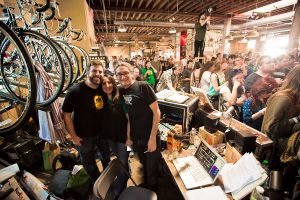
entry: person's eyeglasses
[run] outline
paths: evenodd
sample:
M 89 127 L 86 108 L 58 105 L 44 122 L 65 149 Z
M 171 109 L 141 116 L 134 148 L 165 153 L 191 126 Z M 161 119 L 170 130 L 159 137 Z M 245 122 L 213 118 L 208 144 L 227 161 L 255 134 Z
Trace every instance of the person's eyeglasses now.
M 128 76 L 130 72 L 126 71 L 124 72 L 115 73 L 117 74 L 115 75 L 119 78 L 123 76 Z

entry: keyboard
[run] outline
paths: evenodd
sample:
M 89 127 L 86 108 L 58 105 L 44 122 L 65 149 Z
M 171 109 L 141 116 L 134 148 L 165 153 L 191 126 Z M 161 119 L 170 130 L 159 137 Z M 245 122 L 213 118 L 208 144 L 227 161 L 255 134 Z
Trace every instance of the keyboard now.
M 188 165 L 188 168 L 187 168 L 190 172 L 192 176 L 195 180 L 197 182 L 205 182 L 209 181 L 209 179 L 206 172 L 203 167 L 199 167 L 199 163 L 192 157 L 186 157 L 182 159 L 187 167 Z
M 174 164 L 177 169 L 176 165 L 180 168 L 181 168 L 180 172 L 180 176 L 182 177 L 183 182 L 185 181 L 183 177 L 190 177 L 194 179 L 194 181 L 202 185 L 210 184 L 212 181 L 210 177 L 206 172 L 204 168 L 200 165 L 194 157 L 185 157 L 181 158 L 173 160 Z

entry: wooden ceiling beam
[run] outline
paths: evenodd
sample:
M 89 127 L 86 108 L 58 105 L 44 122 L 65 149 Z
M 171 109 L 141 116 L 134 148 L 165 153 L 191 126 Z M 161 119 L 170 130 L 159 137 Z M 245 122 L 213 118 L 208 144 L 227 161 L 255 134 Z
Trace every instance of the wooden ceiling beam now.
M 132 0 L 131 5 L 131 7 L 132 9 L 135 2 L 135 0 Z M 124 7 L 125 7 L 125 6 L 124 5 Z
M 126 7 L 127 0 L 125 0 L 123 6 L 124 7 Z
M 161 2 L 161 4 L 160 4 L 158 9 L 160 10 L 169 2 L 165 0 L 166 1 Z
M 192 2 L 194 3 L 190 3 L 190 5 L 186 7 L 186 11 L 188 11 L 192 8 L 196 6 L 198 6 L 196 5 L 200 3 L 198 2 Z M 199 15 L 199 12 L 196 13 Z M 203 5 L 202 2 L 201 5 Z
M 140 0 L 138 7 L 139 10 L 143 2 L 143 0 Z
M 185 7 L 191 4 L 190 3 L 189 1 L 185 1 L 181 6 L 181 9 L 179 10 L 185 11 L 187 9 Z
M 148 0 L 146 5 L 145 8 L 147 9 L 150 4 L 151 4 L 152 0 Z
M 116 7 L 118 7 L 118 0 L 116 0 Z
M 161 1 L 160 0 L 156 0 L 153 4 L 151 9 L 153 10 Z
M 165 15 L 169 16 L 167 15 L 172 14 L 167 10 L 156 10 L 144 9 L 140 9 L 122 8 L 117 8 L 119 9 L 111 8 L 107 8 L 106 11 L 116 11 L 123 12 L 140 13 L 152 13 L 164 15 Z M 177 12 L 176 15 L 185 16 L 198 16 L 199 14 L 199 12 Z M 226 15 L 213 13 L 211 16 L 214 17 L 218 17 L 222 18 Z M 95 9 L 96 12 L 101 12 L 103 11 L 99 9 Z
M 130 12 L 127 12 L 126 20 L 130 19 L 129 18 Z
M 269 4 L 279 1 L 280 0 L 265 0 L 257 1 L 250 0 L 246 1 L 239 1 L 240 3 L 233 8 L 228 10 L 226 14 L 232 14 L 230 13 L 237 14 L 243 13 L 254 9 L 257 7 L 257 8 L 262 7 Z
M 142 13 L 139 13 L 139 14 L 136 19 L 139 20 L 140 20 Z
M 133 21 L 135 18 L 136 12 L 135 14 L 134 12 L 131 18 Z
M 176 11 L 177 9 L 177 1 L 175 1 L 173 7 L 172 6 L 170 10 L 172 11 Z M 179 0 L 178 1 L 178 11 L 179 9 L 184 2 L 185 1 Z M 181 8 L 180 10 L 182 10 Z
M 151 14 L 147 13 L 143 15 L 142 20 L 146 20 L 147 18 L 147 17 Z

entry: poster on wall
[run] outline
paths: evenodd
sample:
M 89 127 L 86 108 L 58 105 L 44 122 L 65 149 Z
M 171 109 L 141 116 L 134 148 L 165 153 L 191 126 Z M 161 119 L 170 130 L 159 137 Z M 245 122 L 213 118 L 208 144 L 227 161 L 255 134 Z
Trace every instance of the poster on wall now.
M 186 54 L 187 56 L 192 55 L 193 55 L 193 30 L 191 29 L 187 29 L 187 33 L 186 46 Z
M 205 41 L 205 49 L 204 54 L 215 54 L 219 52 L 222 52 L 222 35 L 219 31 L 215 31 L 211 30 L 206 32 Z

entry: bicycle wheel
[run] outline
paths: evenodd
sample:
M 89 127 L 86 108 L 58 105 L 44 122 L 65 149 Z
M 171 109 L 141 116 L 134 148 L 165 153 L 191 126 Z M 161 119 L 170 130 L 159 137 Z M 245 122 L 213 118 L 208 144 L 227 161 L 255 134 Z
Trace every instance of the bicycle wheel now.
M 53 43 L 58 50 L 60 54 L 64 64 L 65 79 L 62 92 L 66 91 L 72 84 L 73 77 L 72 64 L 70 59 L 68 55 L 62 47 L 54 40 L 53 41 L 52 39 Z
M 80 68 L 79 72 L 80 72 L 76 80 L 77 81 L 81 81 L 84 77 L 85 79 L 86 72 L 86 68 L 89 63 L 90 62 L 89 57 L 87 53 L 83 48 L 73 45 L 70 44 L 69 46 L 71 47 L 77 56 L 78 60 L 82 61 L 78 63 L 80 63 Z M 75 50 L 77 51 L 74 51 Z
M 56 40 L 57 43 L 64 49 L 68 56 L 71 62 L 72 69 L 73 75 L 72 83 L 74 83 L 76 80 L 79 74 L 79 66 L 77 57 L 73 50 L 66 42 L 61 42 L 63 41 Z
M 63 62 L 59 52 L 56 47 L 53 43 L 53 41 L 41 34 L 30 30 L 20 30 L 20 36 L 25 44 L 32 59 L 34 61 L 35 67 L 42 66 L 43 70 L 36 70 L 36 75 L 42 78 L 46 76 L 47 81 L 38 81 L 42 84 L 38 84 L 38 96 L 37 105 L 44 107 L 49 105 L 58 98 L 62 91 L 64 83 L 65 75 L 63 66 Z M 47 84 L 48 85 L 43 85 L 43 84 Z
M 0 95 L 0 135 L 2 136 L 13 133 L 24 125 L 23 124 L 27 122 L 34 109 L 36 98 L 36 83 L 33 65 L 24 45 L 20 39 L 17 36 L 7 25 L 0 21 L 0 39 L 1 43 L 0 50 Z M 8 84 L 14 87 L 8 87 L 14 91 L 14 95 L 6 88 Z M 16 95 L 25 100 L 20 102 L 15 96 Z

